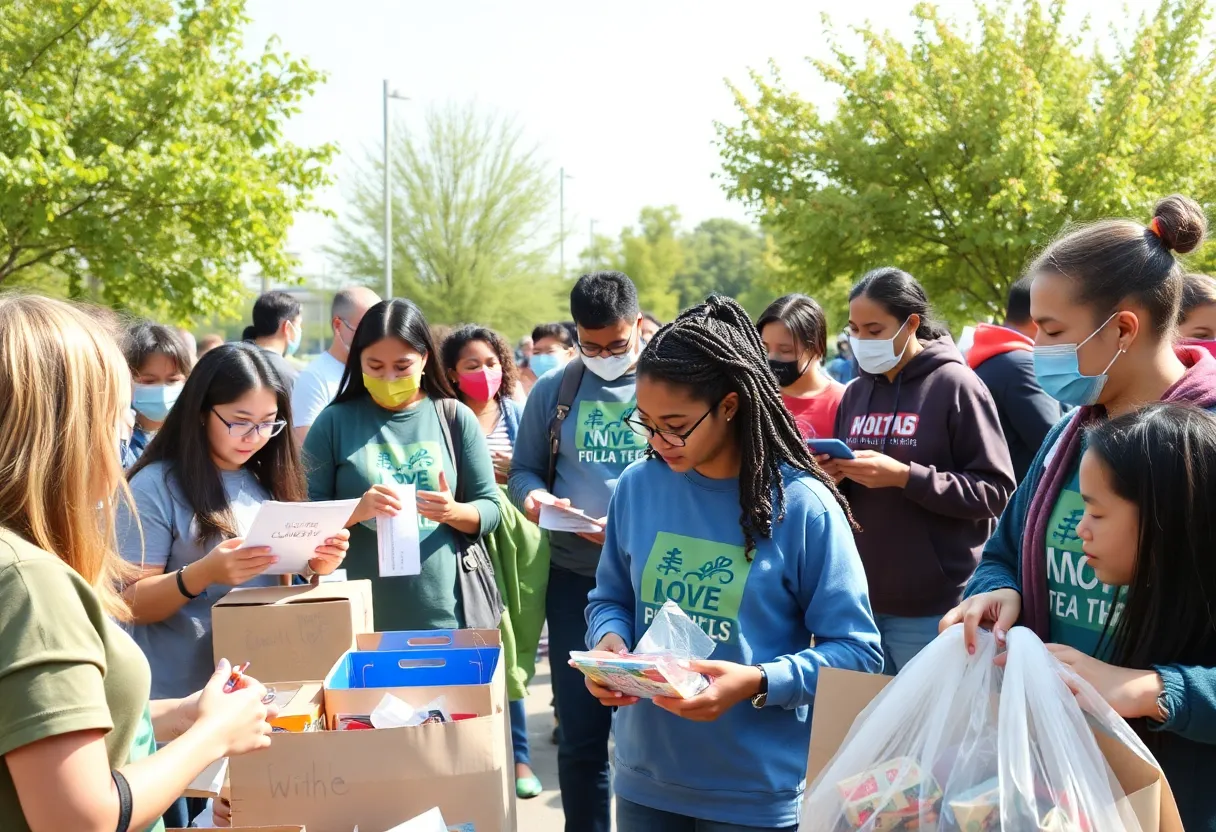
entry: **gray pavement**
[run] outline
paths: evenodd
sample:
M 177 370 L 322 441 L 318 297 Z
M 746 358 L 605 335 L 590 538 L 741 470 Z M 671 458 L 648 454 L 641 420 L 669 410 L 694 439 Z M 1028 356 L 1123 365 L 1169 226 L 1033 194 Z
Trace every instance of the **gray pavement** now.
M 551 702 L 550 671 L 547 659 L 540 659 L 526 701 L 529 737 L 533 767 L 545 788 L 543 794 L 531 800 L 522 800 L 517 802 L 518 832 L 564 832 L 564 819 L 557 775 L 557 748 L 552 742 L 554 723 Z

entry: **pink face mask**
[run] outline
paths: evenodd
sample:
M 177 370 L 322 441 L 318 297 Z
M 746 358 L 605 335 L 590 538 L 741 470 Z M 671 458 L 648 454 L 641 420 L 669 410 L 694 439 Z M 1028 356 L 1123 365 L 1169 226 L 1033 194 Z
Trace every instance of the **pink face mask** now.
M 484 368 L 471 373 L 459 373 L 459 388 L 468 397 L 476 401 L 489 401 L 497 395 L 502 385 L 502 372 L 500 368 Z

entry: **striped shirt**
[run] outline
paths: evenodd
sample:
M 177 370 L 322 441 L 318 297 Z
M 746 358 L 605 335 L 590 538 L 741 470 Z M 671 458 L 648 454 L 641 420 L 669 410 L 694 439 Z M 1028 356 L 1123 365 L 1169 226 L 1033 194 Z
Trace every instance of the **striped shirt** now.
M 494 428 L 486 437 L 488 446 L 491 454 L 498 453 L 512 454 L 513 448 L 507 429 L 505 418 L 504 419 L 501 415 Z

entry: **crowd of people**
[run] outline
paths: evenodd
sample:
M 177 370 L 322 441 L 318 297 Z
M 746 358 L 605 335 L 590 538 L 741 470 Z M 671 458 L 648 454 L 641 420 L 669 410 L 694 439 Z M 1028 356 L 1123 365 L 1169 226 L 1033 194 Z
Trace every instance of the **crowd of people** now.
M 474 322 L 447 329 L 431 324 L 416 304 L 356 287 L 337 292 L 331 310 L 332 345 L 301 370 L 292 362 L 304 331 L 300 304 L 287 292 L 262 294 L 241 342 L 192 344 L 178 330 L 146 321 L 125 325 L 108 311 L 27 295 L 0 296 L 0 736 L 0 827 L 17 830 L 140 830 L 186 825 L 205 808 L 179 795 L 209 762 L 270 743 L 265 688 L 248 676 L 228 694 L 229 663 L 212 663 L 211 607 L 234 587 L 309 581 L 338 571 L 371 582 L 377 631 L 461 628 L 483 614 L 462 591 L 459 560 L 471 540 L 487 544 L 505 603 L 501 626 L 512 674 L 510 718 L 519 798 L 539 796 L 522 705 L 543 622 L 548 623 L 561 797 L 568 832 L 609 832 L 613 801 L 620 832 L 723 832 L 797 828 L 819 668 L 896 674 L 945 628 L 962 623 L 971 653 L 979 626 L 1001 639 L 1018 623 L 1031 628 L 1150 742 L 1190 829 L 1216 829 L 1216 804 L 1206 779 L 1216 773 L 1216 519 L 1216 283 L 1179 264 L 1205 237 L 1205 214 L 1189 198 L 1162 199 L 1148 225 L 1116 219 L 1076 228 L 1051 243 L 1012 287 L 1002 323 L 979 325 L 964 356 L 913 275 L 892 266 L 861 274 L 849 294 L 847 328 L 828 355 L 830 328 L 822 306 L 802 293 L 776 298 L 754 321 L 734 299 L 713 295 L 665 325 L 640 309 L 634 283 L 619 271 L 584 274 L 570 290 L 570 321 L 541 323 L 514 350 L 501 334 Z M 716 644 L 710 659 L 690 664 L 712 684 L 690 699 L 639 700 L 597 685 L 561 660 L 572 650 L 630 651 L 665 602 L 676 601 Z M 321 544 L 301 576 L 270 575 L 276 552 L 243 544 L 242 534 L 263 501 L 358 500 L 346 528 Z M 404 510 L 395 483 L 416 485 L 421 574 L 380 577 L 375 521 Z M 579 534 L 538 529 L 543 505 L 579 508 L 595 527 Z

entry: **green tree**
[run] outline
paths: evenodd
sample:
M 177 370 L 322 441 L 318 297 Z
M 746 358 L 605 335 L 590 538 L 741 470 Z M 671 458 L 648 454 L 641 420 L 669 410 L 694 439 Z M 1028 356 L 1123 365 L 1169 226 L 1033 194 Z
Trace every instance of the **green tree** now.
M 766 238 L 753 227 L 731 219 L 713 218 L 700 223 L 693 231 L 681 237 L 686 259 L 684 265 L 673 281 L 681 309 L 703 301 L 711 293 L 720 293 L 737 299 L 754 315 L 772 298 L 765 277 Z M 758 302 L 761 308 L 752 309 Z
M 754 96 L 734 87 L 743 122 L 718 127 L 728 193 L 745 202 L 779 242 L 787 286 L 811 291 L 841 285 L 876 265 L 895 264 L 919 277 L 944 314 L 958 324 L 999 313 L 1009 284 L 1018 278 L 1030 256 L 1069 223 L 1118 214 L 1146 219 L 1155 199 L 1177 190 L 1208 204 L 1216 194 L 1216 157 L 1211 152 L 1211 125 L 1216 114 L 1216 54 L 1204 45 L 1203 28 L 1210 14 L 1206 0 L 1168 0 L 1102 52 L 1063 32 L 1064 1 L 977 4 L 978 27 L 961 31 L 926 3 L 914 8 L 916 32 L 910 46 L 872 28 L 859 29 L 865 52 L 860 58 L 830 39 L 831 59 L 810 61 L 820 77 L 841 91 L 833 110 L 826 114 L 788 88 L 774 65 L 768 76 L 753 72 Z
M 524 146 L 521 130 L 512 122 L 496 115 L 479 113 L 472 105 L 430 110 L 421 135 L 401 134 L 392 148 L 394 294 L 417 302 L 433 323 L 478 322 L 512 335 L 528 331 L 536 322 L 559 318 L 559 296 L 566 283 L 557 279 L 551 262 L 558 240 L 546 231 L 554 200 L 552 177 L 536 146 Z M 376 286 L 383 262 L 383 203 L 381 150 L 376 150 L 355 180 L 346 217 L 340 224 L 330 255 L 347 274 L 366 276 L 370 285 Z
M 241 269 L 251 262 L 275 280 L 289 277 L 294 264 L 284 245 L 295 211 L 309 208 L 314 190 L 325 183 L 332 147 L 302 148 L 283 139 L 283 125 L 322 78 L 317 71 L 268 45 L 253 61 L 242 59 L 242 31 L 247 22 L 244 0 L 13 0 L 0 4 L 0 284 L 48 280 L 73 296 L 89 294 L 109 304 L 180 318 L 233 308 L 242 298 Z
M 671 320 L 679 310 L 679 299 L 673 285 L 676 277 L 685 265 L 684 246 L 678 235 L 679 213 L 675 206 L 641 208 L 637 227 L 627 227 L 621 232 L 617 267 L 631 277 L 637 286 L 641 307 L 663 320 Z

